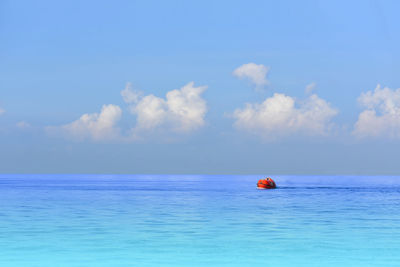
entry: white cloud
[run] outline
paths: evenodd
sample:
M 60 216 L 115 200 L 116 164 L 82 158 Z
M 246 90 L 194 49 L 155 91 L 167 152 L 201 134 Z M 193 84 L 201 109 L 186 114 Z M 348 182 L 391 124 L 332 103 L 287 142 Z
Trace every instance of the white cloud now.
M 297 134 L 309 135 L 313 136 L 320 135 L 327 135 L 332 125 L 331 119 L 339 112 L 328 103 L 314 94 L 308 97 L 303 101 L 297 101 L 293 98 L 276 92 L 272 97 L 268 98 L 263 103 L 247 103 L 244 108 L 235 110 L 233 116 L 236 120 L 234 126 L 239 129 L 261 136 L 266 140 L 275 140 L 281 137 Z
M 128 82 L 125 87 L 125 89 L 121 91 L 121 95 L 126 103 L 134 103 L 138 102 L 139 98 L 143 95 L 142 94 L 140 91 L 136 91 L 132 90 L 132 86 L 131 83 Z
M 5 110 L 0 107 L 0 114 L 1 116 L 4 112 L 5 114 Z
M 133 130 L 136 133 L 149 131 L 153 131 L 160 128 L 164 131 L 170 131 L 182 133 L 190 132 L 202 127 L 205 123 L 204 118 L 207 111 L 206 101 L 201 96 L 207 87 L 205 86 L 195 87 L 193 82 L 191 82 L 181 88 L 173 90 L 168 92 L 165 99 L 152 95 L 143 96 L 140 92 L 134 91 L 129 87 L 125 88 L 121 93 L 123 95 L 126 102 L 131 104 L 130 111 L 137 116 L 136 125 Z
M 233 71 L 233 75 L 241 79 L 245 78 L 250 80 L 255 86 L 256 84 L 256 88 L 260 88 L 266 85 L 270 82 L 266 79 L 267 74 L 269 71 L 269 67 L 265 66 L 261 64 L 258 65 L 254 63 L 249 63 L 243 65 L 239 67 Z
M 89 139 L 95 141 L 102 141 L 113 140 L 117 141 L 130 142 L 149 137 L 151 133 L 189 133 L 201 127 L 205 124 L 204 118 L 207 111 L 206 101 L 201 96 L 207 87 L 205 86 L 195 87 L 193 81 L 179 89 L 173 90 L 168 92 L 165 99 L 151 95 L 145 95 L 141 92 L 134 90 L 129 82 L 124 89 L 120 92 L 125 102 L 129 104 L 129 108 L 132 114 L 136 115 L 136 123 L 128 134 L 126 129 L 125 133 L 121 133 L 121 129 L 116 126 L 122 115 L 121 107 L 112 104 L 104 105 L 100 113 L 84 114 L 78 119 L 66 125 L 46 127 L 48 133 L 54 135 L 60 135 L 79 140 Z M 28 126 L 25 122 L 21 122 L 16 125 L 21 128 Z
M 122 112 L 119 106 L 110 104 L 108 105 L 103 105 L 100 113 L 84 114 L 77 120 L 65 125 L 58 127 L 47 127 L 47 130 L 54 133 L 60 133 L 72 138 L 80 140 L 87 139 L 91 139 L 95 141 L 111 140 L 119 138 L 119 129 L 115 127 L 121 116 Z
M 400 88 L 396 90 L 393 90 L 387 87 L 383 88 L 378 84 L 374 91 L 370 91 L 361 94 L 357 101 L 367 109 L 361 112 L 354 127 L 353 134 L 358 137 L 362 138 L 371 137 L 386 137 L 394 139 L 400 139 Z
M 314 91 L 316 87 L 316 83 L 314 82 L 311 83 L 306 86 L 305 93 L 307 94 L 311 94 L 312 92 L 313 91 Z

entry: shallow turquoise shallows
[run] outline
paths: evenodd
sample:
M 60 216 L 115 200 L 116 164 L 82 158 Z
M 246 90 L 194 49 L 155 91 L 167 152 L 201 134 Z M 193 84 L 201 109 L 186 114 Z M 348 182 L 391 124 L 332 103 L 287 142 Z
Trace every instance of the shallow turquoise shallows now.
M 256 183 L 262 176 L 183 176 L 149 175 L 145 176 L 113 175 L 0 175 L 0 266 L 10 267 L 19 266 L 23 267 L 128 266 L 207 266 L 400 266 L 400 177 L 359 177 L 273 176 L 278 186 L 276 190 L 256 190 Z

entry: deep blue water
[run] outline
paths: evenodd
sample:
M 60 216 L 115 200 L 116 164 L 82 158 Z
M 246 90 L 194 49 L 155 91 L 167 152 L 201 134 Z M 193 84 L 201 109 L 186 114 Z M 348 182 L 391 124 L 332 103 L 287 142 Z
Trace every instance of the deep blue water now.
M 400 177 L 341 177 L 273 176 L 279 189 L 271 190 L 256 190 L 256 183 L 260 176 L 179 176 L 77 175 L 0 175 L 0 266 L 74 267 L 79 266 L 297 266 L 400 266 Z

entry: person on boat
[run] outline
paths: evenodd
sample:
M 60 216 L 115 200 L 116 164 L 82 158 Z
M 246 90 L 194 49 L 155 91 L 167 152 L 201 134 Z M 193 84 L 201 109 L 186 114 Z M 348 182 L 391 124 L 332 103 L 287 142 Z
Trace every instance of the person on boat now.
M 274 180 L 272 178 L 268 177 L 264 179 L 260 179 L 257 184 L 257 187 L 260 189 L 272 189 L 276 188 L 276 184 Z

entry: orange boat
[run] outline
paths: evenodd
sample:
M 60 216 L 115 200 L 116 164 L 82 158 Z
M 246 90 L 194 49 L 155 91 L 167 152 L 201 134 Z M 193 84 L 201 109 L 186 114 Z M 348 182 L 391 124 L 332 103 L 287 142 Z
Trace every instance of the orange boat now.
M 276 188 L 276 185 L 273 179 L 269 177 L 268 177 L 264 179 L 260 179 L 257 184 L 257 188 L 260 189 L 272 189 Z

